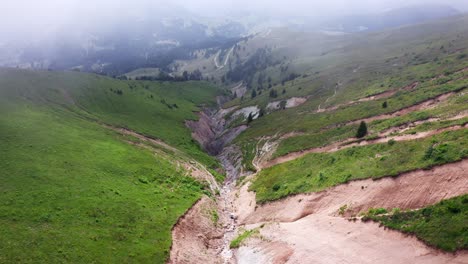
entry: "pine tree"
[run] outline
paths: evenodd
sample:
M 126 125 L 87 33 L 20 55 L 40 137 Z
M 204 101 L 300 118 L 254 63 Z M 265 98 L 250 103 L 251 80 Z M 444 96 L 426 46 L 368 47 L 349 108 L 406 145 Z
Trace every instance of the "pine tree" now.
M 356 136 L 357 138 L 361 138 L 367 135 L 367 126 L 365 122 L 363 120 L 360 124 L 360 125 L 357 131 Z
M 278 95 L 276 90 L 275 89 L 271 89 L 273 90 L 270 90 L 269 97 L 274 98 L 276 98 Z
M 256 91 L 257 90 L 253 89 L 251 94 L 251 98 L 255 98 L 257 95 Z
M 265 111 L 262 107 L 259 112 L 258 118 L 259 117 L 260 117 L 264 116 L 265 112 Z
M 387 108 L 388 105 L 386 100 L 382 105 L 383 108 Z
M 249 113 L 249 115 L 247 119 L 247 123 L 251 123 L 253 121 L 253 117 L 252 113 Z

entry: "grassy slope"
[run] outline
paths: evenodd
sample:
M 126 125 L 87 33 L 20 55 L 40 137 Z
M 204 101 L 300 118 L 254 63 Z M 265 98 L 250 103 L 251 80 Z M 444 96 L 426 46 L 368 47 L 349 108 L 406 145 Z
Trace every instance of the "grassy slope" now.
M 75 263 L 150 262 L 163 263 L 167 257 L 171 239 L 170 230 L 180 216 L 201 196 L 203 187 L 165 158 L 124 142 L 127 139 L 83 116 L 118 125 L 126 125 L 140 132 L 160 137 L 170 143 L 189 150 L 198 151 L 189 139 L 189 132 L 184 129 L 183 118 L 196 118 L 191 111 L 197 108 L 187 100 L 173 98 L 181 92 L 196 103 L 200 103 L 213 94 L 209 87 L 206 94 L 201 93 L 198 97 L 191 93 L 190 87 L 201 91 L 203 87 L 197 84 L 187 84 L 181 89 L 173 85 L 167 84 L 147 90 L 138 86 L 131 91 L 128 84 L 99 76 L 77 73 L 34 72 L 2 69 L 0 80 L 0 146 L 2 153 L 0 157 L 0 223 L 3 227 L 0 231 L 0 262 L 66 262 Z M 170 110 L 157 101 L 162 95 L 169 102 L 179 104 L 179 110 Z M 109 93 L 109 87 L 123 89 L 123 95 Z M 151 93 L 155 101 L 145 97 Z M 74 106 L 71 101 L 80 104 L 80 108 Z M 170 133 L 180 133 L 180 139 Z M 88 113 L 84 114 L 83 106 L 87 108 Z
M 244 152 L 249 152 L 260 137 L 278 135 L 293 131 L 302 133 L 281 142 L 274 157 L 308 148 L 322 146 L 355 136 L 357 125 L 341 126 L 344 122 L 392 112 L 446 92 L 464 89 L 462 92 L 435 108 L 414 112 L 401 116 L 372 122 L 368 125 L 371 137 L 388 128 L 419 120 L 451 117 L 467 110 L 466 83 L 467 72 L 456 72 L 468 67 L 466 58 L 468 50 L 468 15 L 422 25 L 374 33 L 363 36 L 352 36 L 330 44 L 330 51 L 318 56 L 303 51 L 299 48 L 292 50 L 283 49 L 285 56 L 289 57 L 289 72 L 281 73 L 272 67 L 264 72 L 276 82 L 290 72 L 302 74 L 298 79 L 273 86 L 279 93 L 284 89 L 286 93 L 276 98 L 268 98 L 268 90 L 253 99 L 246 97 L 242 101 L 237 99 L 227 104 L 256 105 L 264 106 L 270 101 L 296 96 L 310 96 L 306 103 L 296 108 L 278 111 L 256 120 L 250 124 L 250 128 L 237 138 L 236 143 L 243 147 Z M 464 129 L 417 140 L 356 147 L 332 153 L 309 154 L 300 158 L 262 170 L 253 180 L 250 190 L 255 191 L 257 202 L 264 203 L 294 194 L 320 191 L 355 179 L 376 178 L 398 175 L 403 172 L 460 160 L 468 157 L 468 130 Z M 449 251 L 466 248 L 466 197 L 414 212 L 407 212 L 379 219 L 387 226 L 414 234 L 430 244 Z M 402 91 L 389 98 L 343 107 L 328 113 L 314 113 L 320 103 L 323 108 L 347 102 L 388 90 L 406 86 L 417 81 L 420 85 L 412 91 Z M 466 124 L 465 119 L 450 121 L 438 121 L 417 126 L 405 133 L 430 130 L 457 124 Z M 454 204 L 462 210 L 456 213 L 449 209 Z M 253 158 L 247 155 L 246 168 Z M 385 100 L 388 104 L 387 108 L 381 107 Z M 336 96 L 331 97 L 337 88 Z
M 468 194 L 458 197 L 442 201 L 439 203 L 419 210 L 402 212 L 398 210 L 390 215 L 384 215 L 370 216 L 371 219 L 381 222 L 384 226 L 411 234 L 413 234 L 430 245 L 441 248 L 447 251 L 455 251 L 461 249 L 468 249 L 468 231 L 467 227 L 468 211 Z
M 242 146 L 244 153 L 251 153 L 251 148 L 260 137 L 279 135 L 294 131 L 302 133 L 281 142 L 274 157 L 309 148 L 321 146 L 349 138 L 355 135 L 356 125 L 342 126 L 338 125 L 348 121 L 393 112 L 451 90 L 457 90 L 466 86 L 467 72 L 456 72 L 468 66 L 466 58 L 468 41 L 468 16 L 461 16 L 419 25 L 411 26 L 374 33 L 353 35 L 343 37 L 303 36 L 305 34 L 286 32 L 272 33 L 272 56 L 279 58 L 288 58 L 280 65 L 274 66 L 263 72 L 267 80 L 269 76 L 273 81 L 273 88 L 279 92 L 279 98 L 268 98 L 268 90 L 252 99 L 247 95 L 241 103 L 237 98 L 226 105 L 256 105 L 264 106 L 270 101 L 275 101 L 295 96 L 309 96 L 308 101 L 299 107 L 274 112 L 252 122 L 249 129 L 244 132 L 235 140 L 236 144 Z M 386 120 L 373 122 L 370 126 L 371 132 L 376 133 L 388 127 L 402 123 L 447 115 L 444 111 L 449 110 L 452 114 L 456 111 L 460 112 L 467 109 L 466 102 L 458 102 L 456 109 L 449 106 L 431 111 L 424 111 Z M 389 98 L 342 107 L 336 111 L 321 113 L 314 113 L 320 103 L 322 108 L 359 99 L 377 93 L 406 86 L 417 81 L 420 85 L 413 91 L 402 91 Z M 280 80 L 292 72 L 300 74 L 299 78 L 281 85 Z M 262 38 L 254 38 L 244 45 L 257 47 Z M 246 168 L 250 167 L 252 157 L 247 157 L 244 162 Z M 315 45 L 318 39 L 319 49 L 311 49 L 309 45 Z M 288 70 L 284 73 L 276 68 L 288 66 Z M 289 39 L 302 39 L 292 44 Z M 385 100 L 389 106 L 384 109 L 382 105 Z M 338 92 L 335 97 L 330 98 L 334 93 L 336 87 Z M 432 80 L 442 75 L 446 76 Z M 265 82 L 262 87 L 268 87 Z M 281 95 L 283 89 L 287 92 Z
M 198 118 L 194 112 L 199 110 L 198 105 L 205 104 L 215 104 L 215 97 L 218 92 L 217 88 L 209 84 L 201 82 L 175 83 L 165 83 L 130 81 L 122 81 L 96 75 L 72 72 L 45 72 L 23 71 L 8 69 L 0 69 L 0 84 L 5 87 L 22 87 L 13 93 L 10 90 L 11 96 L 24 96 L 38 103 L 65 107 L 83 116 L 117 126 L 126 127 L 152 137 L 159 138 L 173 146 L 180 149 L 213 168 L 217 166 L 217 162 L 201 150 L 197 143 L 192 140 L 190 132 L 184 125 L 184 121 Z M 112 91 L 122 91 L 122 96 Z M 176 104 L 177 108 L 172 106 Z
M 276 89 L 280 94 L 278 98 L 268 98 L 268 89 L 253 99 L 248 96 L 241 103 L 238 98 L 227 105 L 266 105 L 268 101 L 274 101 L 295 96 L 310 96 L 305 104 L 293 109 L 276 112 L 252 123 L 252 127 L 239 137 L 238 142 L 265 135 L 273 135 L 278 132 L 285 133 L 295 130 L 306 131 L 317 129 L 317 125 L 309 120 L 323 117 L 330 119 L 329 122 L 341 122 L 332 116 L 311 114 L 321 104 L 322 108 L 357 99 L 380 92 L 408 85 L 419 80 L 423 86 L 429 86 L 432 78 L 441 74 L 453 72 L 468 66 L 467 61 L 459 56 L 467 53 L 468 37 L 468 15 L 432 23 L 361 35 L 328 39 L 326 49 L 317 52 L 309 46 L 315 45 L 314 38 L 305 38 L 298 33 L 294 36 L 302 40 L 290 47 L 290 40 L 284 38 L 282 43 L 274 43 L 277 47 L 270 55 L 278 58 L 287 57 L 286 62 L 264 72 L 266 79 L 278 80 L 294 72 L 303 76 L 293 81 L 286 82 L 284 86 L 275 80 L 272 89 Z M 337 83 L 339 83 L 337 95 L 324 104 L 325 99 L 333 95 Z M 369 103 L 358 107 L 363 112 L 373 104 Z M 282 73 L 275 68 L 288 66 L 288 70 Z M 358 118 L 352 112 L 346 118 Z M 283 88 L 287 93 L 281 95 Z M 264 82 L 263 87 L 269 86 Z M 358 112 L 361 116 L 366 113 Z M 383 111 L 376 111 L 370 115 Z
M 387 119 L 373 121 L 368 126 L 370 137 L 390 128 L 421 120 L 426 120 L 430 118 L 445 118 L 457 115 L 457 114 L 468 110 L 468 95 L 464 91 L 454 96 L 444 103 L 434 108 L 425 110 L 411 112 L 407 114 Z M 350 138 L 355 136 L 357 130 L 358 124 L 341 126 L 294 137 L 286 139 L 280 142 L 278 148 L 274 154 L 275 158 L 292 152 L 310 148 L 325 146 L 335 142 Z M 422 125 L 408 131 L 409 133 L 417 131 L 430 130 L 457 124 L 463 124 L 467 121 L 464 119 L 459 120 L 440 122 L 434 122 Z M 399 97 L 382 100 L 380 102 L 386 101 L 391 102 Z
M 466 86 L 466 80 L 460 80 L 449 83 L 441 84 L 432 84 L 430 81 L 413 91 L 397 93 L 391 98 L 365 102 L 341 108 L 336 111 L 321 113 L 308 113 L 304 107 L 301 107 L 275 112 L 251 123 L 251 128 L 242 134 L 237 140 L 238 142 L 246 139 L 258 137 L 264 135 L 273 135 L 278 132 L 285 133 L 292 131 L 297 131 L 309 133 L 319 132 L 322 128 L 335 124 L 338 124 L 349 121 L 381 114 L 393 112 L 405 107 L 410 106 L 443 93 L 459 89 Z M 387 101 L 389 106 L 385 110 L 382 106 L 383 101 Z M 464 64 L 461 60 L 459 63 Z
M 409 141 L 371 145 L 346 149 L 333 153 L 312 153 L 292 161 L 284 163 L 262 170 L 253 181 L 250 190 L 255 191 L 257 201 L 264 202 L 275 200 L 293 194 L 320 191 L 333 186 L 357 179 L 374 178 L 397 175 L 403 172 L 421 168 L 425 168 L 440 164 L 456 161 L 468 157 L 468 130 L 464 129 L 459 131 L 447 132 L 424 139 Z
M 252 105 L 256 104 L 265 105 L 268 101 L 295 96 L 313 95 L 307 104 L 303 106 L 303 110 L 316 108 L 324 99 L 333 95 L 336 83 L 340 82 L 339 94 L 322 107 L 363 97 L 390 89 L 407 85 L 417 79 L 423 79 L 427 80 L 439 73 L 455 68 L 456 64 L 450 63 L 450 55 L 458 56 L 465 53 L 468 42 L 468 15 L 423 24 L 388 30 L 382 32 L 366 33 L 337 37 L 326 37 L 318 35 L 309 35 L 301 33 L 281 32 L 274 34 L 267 40 L 261 37 L 249 41 L 247 45 L 258 46 L 258 42 L 271 42 L 268 47 L 272 48 L 271 56 L 282 59 L 287 58 L 280 64 L 269 68 L 263 72 L 266 77 L 270 77 L 273 81 L 273 89 L 279 91 L 286 90 L 286 94 L 274 99 L 268 98 L 268 91 L 251 100 L 247 95 L 241 103 L 238 99 L 228 104 Z M 286 82 L 284 86 L 279 81 L 291 73 L 296 73 L 303 76 L 293 81 Z M 281 72 L 278 68 L 287 66 L 288 70 Z M 256 87 L 257 83 L 255 78 L 251 86 Z M 265 82 L 262 87 L 267 87 Z

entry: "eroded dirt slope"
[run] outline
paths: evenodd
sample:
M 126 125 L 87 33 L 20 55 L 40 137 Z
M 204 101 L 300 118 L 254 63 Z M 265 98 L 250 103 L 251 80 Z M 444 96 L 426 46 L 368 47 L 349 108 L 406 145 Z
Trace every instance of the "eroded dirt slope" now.
M 181 263 L 224 263 L 219 253 L 221 250 L 224 231 L 222 228 L 222 220 L 215 217 L 215 215 L 218 215 L 216 203 L 208 197 L 204 196 L 180 219 L 173 229 L 172 234 L 173 243 L 171 248 L 170 259 L 168 263 L 172 264 Z
M 338 213 L 340 207 L 347 205 L 349 209 L 345 212 L 345 216 L 368 210 L 372 207 L 415 209 L 439 202 L 441 200 L 468 193 L 468 159 L 459 162 L 445 165 L 428 170 L 419 170 L 403 174 L 395 178 L 384 178 L 376 181 L 370 180 L 355 181 L 317 193 L 298 195 L 263 205 L 256 205 L 254 194 L 248 192 L 248 186 L 244 185 L 239 191 L 237 203 L 239 222 L 249 228 L 257 227 L 262 223 L 266 223 L 265 227 L 260 229 L 260 239 L 252 239 L 235 253 L 239 263 L 253 263 L 251 259 L 261 259 L 263 263 L 468 263 L 468 252 L 462 251 L 455 254 L 444 253 L 429 247 L 412 236 L 407 236 L 395 231 L 385 230 L 374 223 L 364 223 L 360 221 L 349 221 Z M 272 250 L 273 245 L 278 245 L 277 250 Z M 286 249 L 290 254 L 284 259 Z

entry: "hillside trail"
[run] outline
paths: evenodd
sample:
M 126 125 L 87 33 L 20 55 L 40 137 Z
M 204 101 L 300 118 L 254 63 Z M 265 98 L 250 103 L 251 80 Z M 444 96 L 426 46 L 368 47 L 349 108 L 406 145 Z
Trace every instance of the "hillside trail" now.
M 381 99 L 388 98 L 394 95 L 399 91 L 408 91 L 416 89 L 419 84 L 419 82 L 415 82 L 407 86 L 395 89 L 388 90 L 383 92 L 355 100 L 340 104 L 321 109 L 319 104 L 319 108 L 315 111 L 317 113 L 334 111 L 342 107 L 354 105 L 363 102 L 373 101 Z M 325 103 L 329 101 L 327 100 L 332 98 L 333 97 L 327 99 Z
M 324 102 L 319 104 L 316 111 L 318 113 L 320 113 L 325 111 L 325 109 L 322 109 L 321 106 L 322 104 L 326 104 L 326 103 L 337 95 L 337 92 L 338 88 L 342 85 L 340 84 L 342 83 L 338 82 L 335 87 L 333 95 L 327 98 Z
M 417 89 L 420 83 L 417 81 L 405 86 L 388 90 L 368 96 L 358 99 L 328 107 L 324 108 L 321 108 L 321 105 L 328 102 L 328 101 L 336 96 L 337 88 L 341 87 L 342 83 L 338 82 L 335 89 L 335 93 L 318 106 L 317 110 L 313 111 L 315 113 L 330 112 L 342 107 L 349 106 L 363 102 L 373 101 L 390 97 L 401 91 L 412 91 Z M 468 66 L 457 71 L 453 72 L 453 74 L 463 73 L 468 71 Z M 433 78 L 431 81 L 436 81 L 446 76 L 445 75 L 441 75 Z M 466 75 L 461 77 L 450 81 L 447 83 L 451 83 L 458 80 L 466 79 Z M 301 113 L 307 113 L 306 111 Z
M 428 131 L 421 132 L 413 134 L 409 134 L 393 136 L 387 136 L 379 137 L 375 139 L 358 141 L 355 137 L 344 141 L 341 141 L 322 147 L 308 149 L 296 152 L 292 152 L 288 154 L 268 161 L 257 165 L 262 169 L 297 159 L 311 153 L 330 153 L 349 148 L 356 146 L 363 146 L 375 144 L 386 143 L 392 140 L 397 142 L 402 141 L 406 141 L 420 139 L 443 133 L 449 131 L 454 131 L 468 128 L 468 124 L 462 125 L 457 125 L 445 128 Z
M 229 60 L 229 58 L 234 49 L 234 47 L 232 47 L 229 52 L 228 52 L 224 61 L 224 63 L 223 61 L 221 66 L 218 62 L 218 58 L 221 52 L 221 50 L 218 52 L 214 58 L 214 62 L 216 67 L 218 70 L 224 68 L 227 64 Z
M 368 123 L 373 121 L 387 119 L 405 115 L 412 112 L 426 110 L 434 108 L 442 103 L 446 101 L 458 92 L 448 92 L 439 95 L 433 98 L 428 99 L 407 107 L 402 108 L 396 111 L 390 113 L 378 115 L 351 121 L 339 125 L 345 125 L 358 124 L 364 122 Z
M 333 143 L 323 147 L 306 149 L 304 150 L 293 152 L 277 158 L 278 162 L 267 162 L 275 152 L 281 140 L 294 136 L 304 134 L 292 132 L 285 134 L 276 140 L 270 149 L 270 153 L 260 152 L 260 157 L 256 157 L 257 163 L 256 162 L 257 167 L 269 167 L 278 163 L 282 163 L 310 153 L 319 152 L 336 151 L 344 147 L 350 147 L 358 145 L 357 142 L 363 145 L 381 143 L 385 142 L 391 139 L 397 140 L 409 140 L 416 139 L 427 136 L 424 131 L 415 135 L 392 138 L 391 135 L 395 133 L 402 133 L 418 125 L 429 122 L 446 121 L 451 121 L 466 118 L 468 115 L 467 111 L 463 111 L 455 116 L 448 118 L 431 118 L 424 120 L 411 122 L 398 126 L 392 127 L 381 132 L 377 135 L 377 139 L 371 140 L 359 140 L 356 138 L 351 138 Z M 362 119 L 352 121 L 339 125 L 342 126 L 357 124 L 363 121 L 366 122 L 371 122 L 377 120 L 381 120 L 401 116 L 409 113 L 415 111 L 425 110 L 436 107 L 458 93 L 452 92 L 448 92 L 409 107 L 403 108 L 390 114 L 384 114 Z M 339 126 L 335 125 L 333 126 L 327 127 L 328 130 Z

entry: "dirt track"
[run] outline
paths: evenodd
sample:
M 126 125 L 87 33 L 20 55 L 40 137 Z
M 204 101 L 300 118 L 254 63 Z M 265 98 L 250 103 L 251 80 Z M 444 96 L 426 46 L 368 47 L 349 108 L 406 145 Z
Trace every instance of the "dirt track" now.
M 374 223 L 351 222 L 338 215 L 338 209 L 345 204 L 350 208 L 345 214 L 350 215 L 375 207 L 410 209 L 420 208 L 437 202 L 441 200 L 468 193 L 468 159 L 459 162 L 445 165 L 427 171 L 419 170 L 403 174 L 396 178 L 384 178 L 376 181 L 370 180 L 355 181 L 317 193 L 298 195 L 260 206 L 255 205 L 255 196 L 247 191 L 247 186 L 241 187 L 237 204 L 239 221 L 251 228 L 265 222 L 269 223 L 260 232 L 263 239 L 254 239 L 236 253 L 238 263 L 251 263 L 249 259 L 260 259 L 265 263 L 468 263 L 468 251 L 462 251 L 456 254 L 443 253 L 427 246 L 412 236 L 406 236 L 396 231 L 385 231 Z M 273 262 L 279 255 L 284 256 L 285 248 L 292 252 L 285 261 Z M 270 247 L 278 244 L 278 253 Z
M 399 91 L 409 91 L 413 90 L 417 88 L 420 82 L 415 82 L 406 86 L 398 88 L 392 89 L 370 96 L 340 104 L 324 108 L 320 108 L 322 104 L 320 104 L 315 112 L 327 112 L 337 110 L 338 108 L 353 105 L 358 103 L 382 99 L 391 97 Z M 327 103 L 331 99 L 336 96 L 337 91 L 335 88 L 335 93 L 330 97 L 326 99 L 324 103 Z M 468 71 L 468 68 L 464 68 L 452 73 L 455 74 Z M 430 80 L 435 81 L 438 79 L 445 77 L 445 75 L 440 75 Z M 466 78 L 465 77 L 461 77 L 460 79 Z M 455 81 L 453 80 L 448 83 Z M 337 85 L 338 87 L 342 85 Z
M 358 139 L 353 138 L 343 141 L 334 143 L 324 147 L 314 148 L 309 149 L 301 151 L 291 153 L 257 165 L 260 168 L 267 168 L 279 164 L 294 160 L 301 157 L 311 153 L 329 153 L 337 151 L 355 146 L 362 146 L 381 143 L 385 143 L 391 140 L 400 141 L 405 141 L 419 139 L 443 133 L 444 132 L 458 130 L 468 128 L 468 123 L 464 126 L 454 126 L 446 128 L 429 131 L 421 132 L 414 134 L 403 135 L 395 136 L 380 137 L 376 139 L 371 140 L 355 141 Z
M 377 100 L 390 97 L 392 96 L 399 91 L 403 90 L 408 91 L 414 89 L 419 85 L 418 81 L 407 86 L 400 88 L 390 90 L 370 96 L 366 97 L 353 101 L 325 108 L 320 108 L 321 104 L 315 112 L 319 113 L 323 112 L 327 112 L 337 110 L 337 109 L 342 107 L 349 106 L 362 102 Z M 336 95 L 336 91 L 335 89 L 335 94 L 331 97 L 326 100 L 325 103 L 327 102 Z
M 365 145 L 386 142 L 391 139 L 397 140 L 412 140 L 432 135 L 430 134 L 420 133 L 411 136 L 389 137 L 392 134 L 397 132 L 401 133 L 417 125 L 427 122 L 441 121 L 441 118 L 431 118 L 431 119 L 412 122 L 399 126 L 391 128 L 381 132 L 376 140 L 360 141 L 356 138 L 351 138 L 342 141 L 336 142 L 324 147 L 307 149 L 295 152 L 293 152 L 269 161 L 269 160 L 276 150 L 281 140 L 290 137 L 287 134 L 282 136 L 276 140 L 273 139 L 278 136 L 273 136 L 266 141 L 267 147 L 269 152 L 265 152 L 264 147 L 258 149 L 257 154 L 254 160 L 254 165 L 258 170 L 295 159 L 309 153 L 328 152 L 333 152 L 348 147 L 359 145 Z M 414 111 L 418 111 L 435 107 L 457 93 L 454 92 L 449 92 L 427 100 L 415 105 L 401 109 L 395 112 L 352 121 L 340 125 L 348 125 L 357 124 L 363 121 L 366 122 L 391 118 L 407 114 Z M 456 116 L 444 120 L 454 120 L 464 118 L 468 115 L 465 111 Z M 406 87 L 395 90 L 395 91 L 403 89 L 413 89 L 417 86 L 417 82 Z M 326 129 L 328 129 L 338 126 L 335 125 Z M 294 132 L 289 133 L 294 136 Z M 385 92 L 384 95 L 389 92 Z
M 446 101 L 448 98 L 457 93 L 453 92 L 448 92 L 450 93 L 445 93 L 438 96 L 434 98 L 426 100 L 417 104 L 407 107 L 401 109 L 392 113 L 374 116 L 357 120 L 351 121 L 344 124 L 345 125 L 354 124 L 358 124 L 363 121 L 367 123 L 378 120 L 386 119 L 396 117 L 410 113 L 415 111 L 419 111 L 433 108 L 442 102 Z

